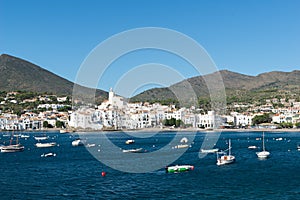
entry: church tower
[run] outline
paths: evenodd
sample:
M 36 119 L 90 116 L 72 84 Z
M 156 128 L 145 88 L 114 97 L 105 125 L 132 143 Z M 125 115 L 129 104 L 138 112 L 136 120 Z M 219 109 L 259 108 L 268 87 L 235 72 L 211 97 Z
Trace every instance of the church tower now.
M 108 98 L 109 104 L 111 104 L 112 106 L 113 102 L 114 93 L 112 89 L 112 88 L 110 88 L 109 95 L 109 100 Z

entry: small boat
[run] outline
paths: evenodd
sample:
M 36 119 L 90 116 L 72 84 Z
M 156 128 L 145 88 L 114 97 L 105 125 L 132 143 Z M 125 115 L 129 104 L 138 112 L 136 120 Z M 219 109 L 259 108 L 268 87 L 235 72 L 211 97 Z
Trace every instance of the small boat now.
M 298 145 L 297 143 L 297 148 L 299 152 L 300 150 L 300 142 Z
M 125 142 L 127 144 L 132 144 L 136 142 L 132 139 L 130 139 Z
M 258 147 L 253 145 L 252 146 L 248 146 L 248 149 L 257 149 Z
M 48 143 L 36 143 L 35 146 L 39 148 L 44 148 L 56 146 L 56 143 L 55 142 L 52 142 Z
M 63 134 L 68 133 L 70 132 L 66 129 L 60 129 L 60 133 Z
M 6 146 L 1 146 L 0 151 L 4 153 L 20 152 L 24 150 L 24 146 L 19 143 L 18 140 L 18 136 L 16 140 L 16 144 L 12 144 L 13 140 L 13 136 L 14 138 L 13 134 L 10 140 L 10 144 Z
M 177 145 L 173 148 L 177 149 L 184 148 L 188 148 L 190 146 L 187 144 L 181 144 Z
M 20 152 L 24 150 L 24 146 L 20 144 L 16 144 L 14 145 L 2 146 L 1 148 L 1 152 L 6 153 L 16 152 Z
M 45 153 L 47 154 L 42 154 L 41 157 L 55 157 L 57 155 L 54 153 Z
M 270 153 L 271 152 L 266 151 L 265 148 L 264 135 L 264 131 L 263 133 L 262 143 L 263 145 L 263 150 L 260 152 L 256 152 L 256 153 L 258 157 L 259 158 L 260 158 L 264 159 L 269 157 Z
M 124 153 L 139 153 L 143 152 L 143 148 L 137 148 L 139 149 L 135 149 L 123 150 Z
M 189 140 L 185 137 L 183 137 L 180 141 L 180 143 L 187 143 L 188 141 Z
M 6 137 L 11 137 L 11 135 L 9 134 L 4 134 L 1 136 Z
M 235 162 L 235 156 L 231 155 L 231 140 L 229 139 L 228 155 L 224 152 L 227 151 L 227 150 L 221 152 L 217 152 L 217 163 L 215 164 L 220 165 L 230 164 Z M 222 155 L 219 157 L 220 154 L 224 154 Z
M 47 140 L 48 138 L 48 136 L 34 136 L 34 139 L 39 141 L 42 140 Z
M 81 139 L 77 139 L 73 141 L 72 142 L 72 146 L 83 146 L 84 144 Z
M 216 153 L 220 150 L 217 148 L 213 149 L 201 149 L 201 153 Z
M 31 136 L 22 134 L 20 137 L 23 138 L 29 138 Z
M 174 166 L 170 166 L 166 167 L 166 172 L 169 173 L 173 173 L 184 172 L 192 170 L 194 170 L 194 166 L 190 165 L 176 165 Z
M 90 147 L 95 147 L 97 145 L 95 144 L 88 144 L 85 146 Z

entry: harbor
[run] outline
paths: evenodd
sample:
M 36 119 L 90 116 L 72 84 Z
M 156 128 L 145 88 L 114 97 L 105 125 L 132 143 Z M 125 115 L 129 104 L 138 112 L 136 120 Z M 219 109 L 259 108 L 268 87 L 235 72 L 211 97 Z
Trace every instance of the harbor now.
M 267 199 L 279 199 L 283 196 L 293 199 L 297 198 L 300 192 L 298 184 L 300 176 L 299 163 L 300 153 L 297 148 L 300 140 L 300 132 L 265 132 L 264 136 L 266 149 L 271 153 L 270 158 L 262 160 L 257 157 L 256 152 L 262 151 L 262 132 L 222 132 L 214 148 L 222 150 L 228 149 L 229 138 L 231 142 L 231 154 L 235 156 L 235 162 L 228 165 L 220 166 L 216 165 L 217 157 L 216 153 L 208 153 L 202 158 L 198 157 L 201 153 L 201 146 L 207 134 L 216 134 L 212 132 L 177 132 L 165 132 L 158 133 L 152 137 L 140 137 L 148 132 L 133 133 L 129 135 L 121 132 L 61 134 L 57 132 L 50 132 L 45 135 L 58 145 L 47 148 L 37 148 L 34 137 L 42 133 L 23 133 L 30 137 L 19 138 L 19 142 L 25 147 L 23 152 L 7 153 L 0 153 L 0 159 L 3 161 L 0 168 L 1 173 L 0 188 L 5 199 L 22 199 L 23 194 L 30 199 L 39 199 L 47 195 L 47 199 L 109 199 L 113 198 L 117 199 L 121 197 L 138 199 L 144 197 L 155 199 L 161 198 L 172 199 L 179 196 L 185 199 L 217 199 L 230 193 L 230 198 Z M 178 159 L 168 165 L 170 173 L 166 173 L 166 166 L 148 173 L 129 173 L 117 170 L 103 164 L 93 153 L 101 154 L 105 149 L 105 145 L 101 143 L 106 137 L 119 148 L 118 152 L 121 156 L 119 162 L 132 163 L 132 168 L 146 165 L 139 156 L 146 156 L 150 152 L 154 152 L 165 149 L 161 157 L 174 155 L 181 151 L 185 151 Z M 169 142 L 177 138 L 188 138 L 190 146 L 185 149 L 174 149 Z M 135 143 L 129 145 L 131 149 L 143 148 L 143 152 L 137 154 L 129 152 L 123 153 L 122 149 L 129 148 L 125 141 L 134 139 Z M 72 142 L 79 138 L 86 142 L 81 146 L 72 146 Z M 4 132 L 0 133 L 1 143 L 9 139 Z M 132 160 L 125 162 L 125 156 L 132 156 Z M 249 149 L 248 146 L 256 146 L 258 149 Z M 135 161 L 139 162 L 140 166 L 134 166 Z M 157 192 L 153 193 L 155 187 Z

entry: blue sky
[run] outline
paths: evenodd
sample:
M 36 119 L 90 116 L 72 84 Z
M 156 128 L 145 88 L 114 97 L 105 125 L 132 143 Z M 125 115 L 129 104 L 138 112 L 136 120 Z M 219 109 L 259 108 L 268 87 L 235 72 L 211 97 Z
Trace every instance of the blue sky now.
M 219 69 L 226 69 L 245 74 L 254 75 L 270 71 L 289 71 L 300 69 L 300 1 L 294 0 L 281 1 L 273 0 L 252 0 L 238 1 L 229 0 L 223 1 L 212 0 L 188 1 L 160 0 L 129 0 L 123 1 L 109 0 L 105 1 L 97 0 L 76 1 L 66 0 L 0 0 L 0 54 L 4 53 L 19 57 L 34 63 L 69 80 L 74 81 L 78 70 L 81 64 L 91 51 L 101 42 L 113 35 L 130 29 L 144 27 L 160 27 L 172 29 L 187 35 L 195 40 L 204 47 L 216 64 Z M 184 61 L 177 60 L 168 55 L 160 54 L 156 52 L 144 52 L 119 62 L 120 66 L 128 65 L 126 69 L 120 70 L 116 66 L 111 73 L 120 76 L 127 70 L 134 66 L 149 62 L 159 62 L 160 58 L 164 64 L 173 65 L 179 68 L 185 65 Z M 110 75 L 99 87 L 106 90 L 113 86 L 117 80 Z M 186 78 L 196 75 L 192 69 L 183 68 L 182 72 Z

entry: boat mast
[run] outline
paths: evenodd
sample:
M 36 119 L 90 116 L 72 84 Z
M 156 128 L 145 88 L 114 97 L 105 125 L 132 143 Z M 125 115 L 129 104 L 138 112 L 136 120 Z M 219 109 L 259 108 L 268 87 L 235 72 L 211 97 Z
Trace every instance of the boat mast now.
M 231 154 L 231 139 L 229 139 L 229 157 Z
M 265 151 L 264 136 L 264 131 L 263 134 L 263 151 Z

